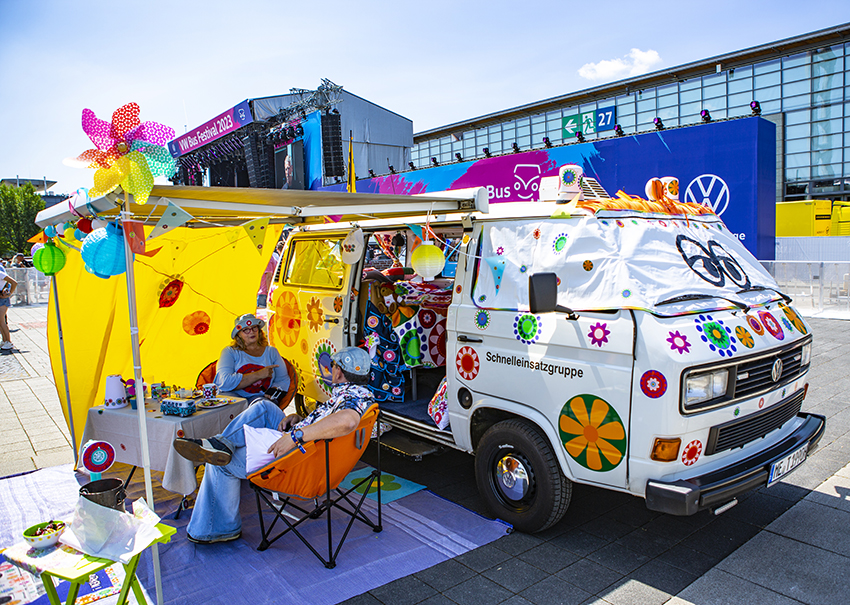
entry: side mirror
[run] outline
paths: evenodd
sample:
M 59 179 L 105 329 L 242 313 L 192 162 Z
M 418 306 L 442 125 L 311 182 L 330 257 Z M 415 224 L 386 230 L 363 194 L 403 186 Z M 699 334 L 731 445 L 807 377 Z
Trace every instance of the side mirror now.
M 537 273 L 529 276 L 529 305 L 531 313 L 545 313 L 554 312 L 557 305 L 557 277 L 555 273 Z
M 572 310 L 557 303 L 557 277 L 555 273 L 537 273 L 529 276 L 529 306 L 531 313 L 540 313 L 559 312 L 567 314 L 567 319 L 572 320 L 576 320 L 579 316 Z

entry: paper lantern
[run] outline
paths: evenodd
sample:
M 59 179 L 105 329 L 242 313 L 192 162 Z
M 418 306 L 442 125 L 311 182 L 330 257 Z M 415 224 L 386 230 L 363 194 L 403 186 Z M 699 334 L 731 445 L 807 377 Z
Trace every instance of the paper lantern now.
M 47 226 L 44 230 L 45 235 L 49 238 L 55 237 L 57 234 L 56 228 L 53 226 Z
M 125 253 L 123 237 L 123 230 L 116 223 L 110 223 L 105 228 L 94 230 L 84 239 L 81 250 L 81 256 L 87 268 L 96 275 L 100 277 L 118 275 L 124 273 L 126 269 L 125 260 Z
M 92 230 L 92 219 L 88 218 L 89 217 L 85 217 L 80 219 L 77 223 L 77 229 L 86 234 L 90 233 Z
M 87 234 L 80 230 L 81 229 L 76 229 L 74 233 L 74 238 L 81 242 L 85 239 L 85 238 Z
M 45 246 L 36 251 L 33 257 L 33 266 L 47 276 L 51 276 L 55 274 L 64 267 L 66 259 L 63 251 L 51 242 L 47 242 Z
M 422 277 L 424 281 L 429 281 L 442 271 L 445 263 L 445 258 L 442 251 L 430 241 L 425 241 L 418 247 L 414 251 L 411 258 L 411 264 L 416 273 Z

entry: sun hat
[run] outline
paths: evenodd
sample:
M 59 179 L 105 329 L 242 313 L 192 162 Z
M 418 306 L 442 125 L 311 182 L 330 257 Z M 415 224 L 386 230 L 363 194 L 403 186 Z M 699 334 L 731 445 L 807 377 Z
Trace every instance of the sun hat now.
M 371 360 L 369 354 L 363 349 L 356 347 L 348 347 L 332 355 L 331 359 L 335 363 L 342 369 L 349 373 L 361 376 L 368 375 L 371 367 Z
M 261 319 L 258 319 L 254 314 L 248 313 L 249 314 L 244 314 L 236 318 L 234 327 L 231 333 L 231 338 L 235 339 L 238 332 L 244 329 L 256 326 L 261 329 L 265 326 L 265 322 Z

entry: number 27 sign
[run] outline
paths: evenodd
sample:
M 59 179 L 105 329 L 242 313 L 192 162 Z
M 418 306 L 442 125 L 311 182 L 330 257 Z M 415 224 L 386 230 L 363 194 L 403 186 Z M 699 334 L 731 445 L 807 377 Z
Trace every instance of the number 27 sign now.
M 616 106 L 599 109 L 563 117 L 562 120 L 563 138 L 574 137 L 577 132 L 581 132 L 586 135 L 608 130 L 613 130 L 616 123 Z

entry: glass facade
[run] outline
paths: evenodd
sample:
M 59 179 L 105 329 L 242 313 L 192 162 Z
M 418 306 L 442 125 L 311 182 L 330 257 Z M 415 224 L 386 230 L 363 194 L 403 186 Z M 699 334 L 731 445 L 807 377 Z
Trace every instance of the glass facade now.
M 545 147 L 544 136 L 554 145 L 575 141 L 562 135 L 562 117 L 616 105 L 617 121 L 626 134 L 653 130 L 655 117 L 661 118 L 665 128 L 699 123 L 701 110 L 708 110 L 713 120 L 751 115 L 750 101 L 759 100 L 763 115 L 784 114 L 780 134 L 784 158 L 780 182 L 784 182 L 784 191 L 777 191 L 778 199 L 791 200 L 808 198 L 850 200 L 850 49 L 849 42 L 742 66 L 716 73 L 662 85 L 636 89 L 625 95 L 615 96 L 580 105 L 567 105 L 557 110 L 505 121 L 501 123 L 415 143 L 412 152 L 412 164 L 418 168 L 429 166 L 434 158 L 441 164 L 456 161 L 456 153 L 467 160 L 514 151 L 515 143 L 521 151 Z M 586 135 L 586 140 L 614 136 L 612 131 Z

